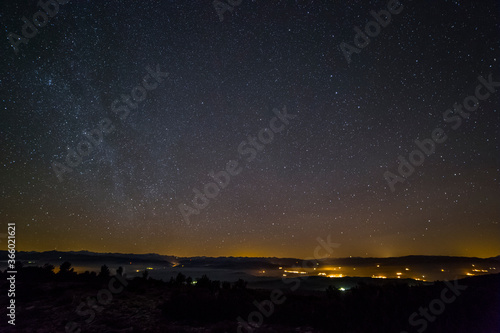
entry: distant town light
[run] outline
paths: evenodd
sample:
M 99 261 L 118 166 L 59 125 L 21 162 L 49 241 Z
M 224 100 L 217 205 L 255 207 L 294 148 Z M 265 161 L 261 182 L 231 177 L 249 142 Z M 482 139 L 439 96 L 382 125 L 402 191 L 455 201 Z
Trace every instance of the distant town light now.
M 327 276 L 330 278 L 342 278 L 343 276 L 343 274 L 332 274 Z

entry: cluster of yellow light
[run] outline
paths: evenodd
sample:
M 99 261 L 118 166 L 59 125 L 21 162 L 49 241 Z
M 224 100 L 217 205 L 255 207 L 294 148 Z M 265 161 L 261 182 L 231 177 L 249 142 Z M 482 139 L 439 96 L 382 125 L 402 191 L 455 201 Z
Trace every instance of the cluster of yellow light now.
M 267 271 L 263 270 L 261 271 L 258 272 L 260 273 L 265 273 Z
M 376 275 L 372 275 L 372 278 L 384 279 L 388 278 L 386 276 Z
M 297 271 L 296 270 L 292 271 L 288 270 L 284 270 L 285 273 L 298 274 L 307 274 L 307 272 Z
M 470 273 L 466 273 L 467 276 L 474 276 L 474 274 Z
M 425 279 L 415 278 L 414 277 L 415 280 L 420 281 L 425 281 L 423 282 L 427 281 Z
M 487 274 L 488 270 L 480 269 L 482 270 L 478 269 L 474 269 L 471 271 L 476 272 L 486 272 Z
M 399 276 L 403 274 L 400 272 L 395 273 Z
M 411 270 L 409 268 L 405 268 L 406 272 L 407 271 Z
M 332 274 L 327 276 L 330 278 L 342 278 L 343 276 L 343 274 Z
M 319 275 L 317 276 L 326 276 L 326 273 L 321 272 L 317 274 Z

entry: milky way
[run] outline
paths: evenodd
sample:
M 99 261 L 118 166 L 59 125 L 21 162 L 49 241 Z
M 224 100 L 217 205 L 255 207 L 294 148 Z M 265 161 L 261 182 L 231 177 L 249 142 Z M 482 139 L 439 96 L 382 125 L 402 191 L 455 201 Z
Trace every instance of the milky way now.
M 155 253 L 179 255 L 310 257 L 320 235 L 342 245 L 331 256 L 395 256 L 412 254 L 492 256 L 499 255 L 500 186 L 499 87 L 455 128 L 442 117 L 455 104 L 474 94 L 480 76 L 499 81 L 500 4 L 496 1 L 401 1 L 402 9 L 376 30 L 366 31 L 365 26 L 392 1 L 337 1 L 243 1 L 224 12 L 211 1 L 123 1 L 103 2 L 74 0 L 49 9 L 47 25 L 32 18 L 41 9 L 36 2 L 3 1 L 0 8 L 4 28 L 0 72 L 1 187 L 0 215 L 3 224 L 16 221 L 18 250 L 87 250 L 100 252 Z M 384 176 L 387 171 L 398 176 L 399 155 L 407 159 L 416 147 L 415 140 L 427 140 L 438 127 L 448 136 L 405 180 L 396 183 L 393 192 Z M 242 170 L 200 210 L 192 201 L 198 189 L 202 195 L 205 183 L 216 182 L 209 174 L 227 170 L 228 161 L 237 161 Z M 294 118 L 260 150 L 249 143 L 249 136 L 270 135 L 270 120 L 284 107 Z M 244 142 L 257 152 L 251 162 L 238 148 Z M 197 211 L 187 224 L 179 207 L 184 204 Z M 36 34 L 27 27 L 23 33 L 23 16 L 31 24 L 39 23 Z M 346 45 L 358 49 L 346 58 Z

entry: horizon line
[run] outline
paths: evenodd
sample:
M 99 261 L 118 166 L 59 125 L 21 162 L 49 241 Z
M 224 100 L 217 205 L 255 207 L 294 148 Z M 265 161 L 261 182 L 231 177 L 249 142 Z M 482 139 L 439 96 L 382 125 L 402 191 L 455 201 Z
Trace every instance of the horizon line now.
M 194 258 L 198 257 L 209 258 L 261 258 L 270 259 L 274 258 L 279 259 L 287 259 L 310 260 L 310 259 L 291 257 L 262 256 L 236 256 L 232 255 L 220 256 L 208 256 L 204 255 L 184 256 L 179 256 L 171 254 L 162 254 L 153 252 L 141 253 L 108 252 L 100 252 L 85 250 L 69 250 L 65 251 L 54 249 L 52 250 L 38 251 L 34 250 L 28 251 L 16 251 L 16 253 L 23 253 L 34 252 L 38 253 L 55 252 L 74 252 L 72 253 L 85 252 L 99 254 L 143 255 L 155 255 L 179 258 Z M 419 257 L 443 257 L 466 258 L 489 259 L 494 259 L 500 257 L 500 254 L 496 256 L 484 257 L 471 256 L 455 255 L 446 255 L 438 254 L 434 255 L 422 254 L 410 254 L 408 255 L 393 256 L 381 257 L 377 257 L 369 256 L 365 257 L 361 256 L 333 257 L 314 258 L 311 260 L 339 259 L 350 259 L 354 258 L 371 259 L 382 259 L 395 258 L 412 257 L 410 256 Z M 8 250 L 0 250 L 3 251 L 8 252 Z

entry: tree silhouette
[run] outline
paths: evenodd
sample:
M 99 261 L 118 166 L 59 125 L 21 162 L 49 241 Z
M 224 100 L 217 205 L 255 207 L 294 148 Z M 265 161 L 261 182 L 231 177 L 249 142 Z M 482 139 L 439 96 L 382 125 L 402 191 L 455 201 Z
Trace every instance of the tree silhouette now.
M 242 290 L 246 289 L 247 282 L 240 278 L 241 279 L 239 279 L 234 283 L 233 288 L 236 289 Z
M 72 268 L 71 267 L 71 263 L 67 261 L 65 261 L 59 266 L 59 270 L 58 274 L 63 275 L 68 275 L 69 273 L 73 273 L 74 269 Z
M 202 277 L 197 279 L 197 287 L 204 288 L 210 288 L 211 284 L 211 280 L 209 279 L 207 275 L 204 274 Z
M 186 276 L 184 274 L 180 273 L 179 272 L 176 278 L 175 283 L 178 285 L 182 285 L 184 284 L 186 280 Z
M 103 265 L 102 264 L 101 269 L 98 275 L 101 278 L 109 278 L 110 274 L 110 270 L 109 269 L 106 265 Z

